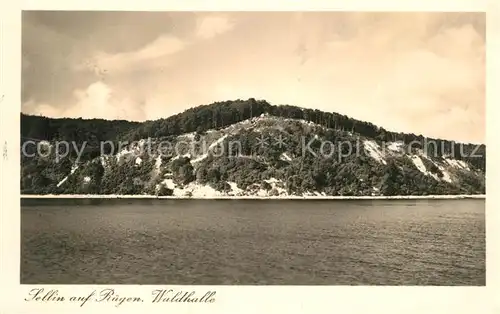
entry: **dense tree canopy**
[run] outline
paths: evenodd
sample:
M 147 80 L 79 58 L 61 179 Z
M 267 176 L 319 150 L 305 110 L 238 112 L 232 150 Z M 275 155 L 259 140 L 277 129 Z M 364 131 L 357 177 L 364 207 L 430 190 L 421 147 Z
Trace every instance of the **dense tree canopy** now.
M 76 154 L 73 150 L 68 158 L 55 162 L 53 156 L 21 156 L 22 167 L 21 186 L 24 193 L 44 194 L 48 193 L 145 194 L 171 195 L 173 191 L 161 183 L 169 172 L 174 183 L 182 186 L 195 181 L 200 184 L 207 184 L 221 191 L 228 191 L 230 187 L 227 182 L 235 182 L 240 189 L 254 189 L 256 182 L 262 182 L 261 188 L 271 193 L 279 193 L 266 179 L 275 178 L 283 182 L 283 188 L 290 193 L 300 194 L 309 191 L 320 191 L 328 195 L 419 194 L 475 193 L 484 191 L 484 176 L 465 172 L 461 174 L 463 186 L 453 185 L 443 181 L 443 173 L 432 159 L 448 156 L 464 160 L 484 174 L 486 147 L 482 145 L 462 144 L 444 140 L 425 138 L 421 135 L 391 132 L 367 122 L 359 121 L 337 113 L 329 113 L 286 105 L 274 106 L 262 100 L 249 99 L 221 102 L 192 108 L 169 118 L 143 122 L 113 121 L 98 119 L 56 119 L 21 114 L 21 142 L 30 140 L 65 141 L 86 144 L 86 149 L 76 168 Z M 160 156 L 162 166 L 158 168 L 156 157 L 144 155 L 139 162 L 135 159 L 120 160 L 116 158 L 102 159 L 100 155 L 100 142 L 136 141 L 147 138 L 176 140 L 178 135 L 194 132 L 194 140 L 207 137 L 207 130 L 220 130 L 245 120 L 257 117 L 264 114 L 279 118 L 268 123 L 279 123 L 280 127 L 262 127 L 261 133 L 243 129 L 227 137 L 223 147 L 226 152 L 222 157 L 216 157 L 211 154 L 194 166 L 190 157 Z M 356 141 L 361 138 L 374 140 L 378 143 L 400 141 L 426 151 L 433 158 L 421 160 L 427 170 L 441 180 L 436 180 L 418 170 L 409 158 L 393 158 L 383 165 L 365 155 L 344 155 L 340 158 L 316 158 L 311 155 L 302 155 L 299 137 L 310 138 L 317 136 L 333 143 L 348 142 L 355 148 Z M 284 137 L 289 146 L 264 148 L 254 145 L 261 134 L 271 138 Z M 235 152 L 229 143 L 236 140 L 239 144 Z M 318 141 L 310 146 L 316 151 L 321 148 Z M 282 159 L 283 155 L 294 156 L 293 160 Z M 302 123 L 298 120 L 304 120 L 313 124 Z M 475 157 L 466 157 L 473 152 Z

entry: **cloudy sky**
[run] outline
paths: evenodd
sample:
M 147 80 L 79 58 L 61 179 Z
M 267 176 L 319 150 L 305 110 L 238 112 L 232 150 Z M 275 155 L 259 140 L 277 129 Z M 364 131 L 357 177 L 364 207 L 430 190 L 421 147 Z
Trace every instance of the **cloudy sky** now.
M 248 98 L 265 99 L 273 104 L 286 104 L 337 112 L 377 124 L 391 130 L 409 132 L 460 141 L 485 142 L 485 15 L 481 13 L 415 13 L 277 12 L 255 13 L 133 12 L 23 12 L 22 112 L 57 117 L 97 117 L 109 119 L 147 120 L 172 115 L 191 107 L 216 101 Z

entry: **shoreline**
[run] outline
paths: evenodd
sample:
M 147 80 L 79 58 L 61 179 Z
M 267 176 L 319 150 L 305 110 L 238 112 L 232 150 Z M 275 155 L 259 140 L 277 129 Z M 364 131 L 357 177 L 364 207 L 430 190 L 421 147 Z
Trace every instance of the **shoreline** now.
M 486 194 L 466 195 L 412 195 L 390 196 L 217 196 L 195 197 L 171 196 L 139 195 L 109 195 L 91 194 L 87 195 L 77 194 L 76 195 L 66 194 L 54 195 L 56 194 L 36 195 L 25 195 L 21 194 L 20 199 L 53 199 L 57 198 L 62 199 L 160 199 L 183 200 L 387 200 L 424 199 L 486 199 Z

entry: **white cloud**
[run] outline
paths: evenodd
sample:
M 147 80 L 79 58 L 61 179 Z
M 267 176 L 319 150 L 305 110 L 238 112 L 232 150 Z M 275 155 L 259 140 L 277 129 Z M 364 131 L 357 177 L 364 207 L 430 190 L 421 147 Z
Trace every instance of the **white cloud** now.
M 141 120 L 144 115 L 142 108 L 128 98 L 117 97 L 109 86 L 102 82 L 98 81 L 93 83 L 83 90 L 75 90 L 73 103 L 68 106 L 63 107 L 50 105 L 45 103 L 36 103 L 33 99 L 24 104 L 23 107 L 30 108 L 29 112 L 32 114 L 39 114 L 44 116 L 55 117 L 88 118 L 86 119 L 97 118 L 109 119 Z
M 155 61 L 166 62 L 165 57 L 168 57 L 184 49 L 188 43 L 174 36 L 163 35 L 159 37 L 154 41 L 135 51 L 115 54 L 110 54 L 102 52 L 96 53 L 92 58 L 77 66 L 77 70 L 88 70 L 101 75 L 112 72 L 132 70 L 138 67 L 143 67 L 154 64 Z
M 23 109 L 30 114 L 34 115 L 38 115 L 52 117 L 62 117 L 61 112 L 58 108 L 49 104 L 45 103 L 38 103 L 36 102 L 32 99 L 31 99 L 24 103 L 23 104 Z
M 111 54 L 103 52 L 96 52 L 93 57 L 76 66 L 76 70 L 89 70 L 102 77 L 111 73 L 126 71 L 132 71 L 138 68 L 144 69 L 148 67 L 163 66 L 170 64 L 172 56 L 188 47 L 193 42 L 171 35 L 162 35 L 152 42 L 137 50 L 130 52 Z M 234 24 L 227 17 L 218 15 L 207 15 L 198 18 L 195 36 L 199 39 L 210 39 L 218 35 L 226 32 L 233 28 Z
M 75 91 L 76 104 L 72 107 L 69 107 L 66 111 L 68 115 L 85 118 L 98 117 L 108 119 L 129 119 L 133 118 L 137 119 L 142 114 L 135 104 L 128 98 L 116 98 L 111 88 L 102 82 L 95 82 L 89 86 L 84 90 L 79 90 Z
M 484 136 L 484 114 L 485 102 L 484 95 L 485 79 L 484 42 L 479 33 L 469 24 L 456 27 L 441 27 L 436 31 L 428 31 L 435 23 L 427 16 L 428 23 L 417 23 L 419 16 L 411 16 L 415 18 L 412 22 L 408 16 L 394 17 L 365 23 L 357 22 L 359 29 L 356 36 L 346 39 L 337 39 L 329 43 L 329 51 L 311 58 L 322 67 L 312 68 L 307 74 L 311 79 L 316 78 L 315 86 L 323 87 L 302 102 L 310 107 L 314 102 L 322 109 L 336 110 L 363 120 L 367 120 L 390 129 L 420 133 L 430 136 L 452 138 L 456 135 L 463 140 L 480 141 Z M 327 102 L 334 102 L 339 104 L 335 109 Z M 309 92 L 312 86 L 303 89 Z
M 203 39 L 209 39 L 226 32 L 233 28 L 234 24 L 229 18 L 224 16 L 218 15 L 209 15 L 207 16 L 203 16 L 198 19 L 197 24 L 196 36 Z

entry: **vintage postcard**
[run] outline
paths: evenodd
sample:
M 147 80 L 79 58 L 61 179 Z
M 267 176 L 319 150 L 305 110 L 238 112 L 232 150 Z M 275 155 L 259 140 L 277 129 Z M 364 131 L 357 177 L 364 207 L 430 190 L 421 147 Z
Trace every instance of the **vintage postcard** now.
M 272 8 L 247 11 L 221 7 L 185 8 L 152 7 L 109 8 L 23 7 L 11 10 L 2 28 L 2 82 L 19 77 L 18 86 L 2 89 L 2 286 L 7 289 L 1 303 L 1 313 L 41 313 L 113 311 L 162 313 L 266 311 L 317 312 L 326 307 L 340 312 L 493 313 L 500 308 L 493 300 L 495 273 L 491 268 L 494 219 L 485 201 L 495 195 L 490 179 L 495 179 L 494 142 L 487 138 L 487 37 L 487 5 L 463 5 L 424 9 L 384 6 L 382 10 L 357 7 L 329 10 L 301 7 L 288 11 Z M 7 51 L 13 51 L 16 61 L 10 62 Z M 8 36 L 8 24 L 18 32 Z

